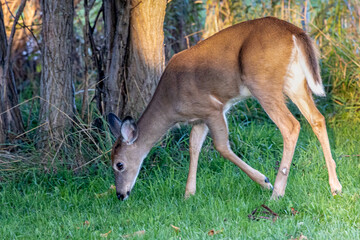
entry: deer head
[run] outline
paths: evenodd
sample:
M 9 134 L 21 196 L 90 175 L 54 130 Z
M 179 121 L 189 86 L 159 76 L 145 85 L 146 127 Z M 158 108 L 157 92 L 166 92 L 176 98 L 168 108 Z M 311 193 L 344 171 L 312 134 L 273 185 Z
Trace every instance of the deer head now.
M 115 114 L 111 113 L 108 116 L 108 122 L 112 133 L 117 140 L 113 147 L 111 155 L 112 162 L 112 166 L 115 176 L 116 191 L 117 197 L 121 200 L 126 200 L 128 197 L 134 185 L 142 163 L 145 157 L 139 150 L 137 146 L 136 141 L 138 137 L 138 132 L 137 127 L 134 121 L 131 117 L 126 117 L 122 122 Z

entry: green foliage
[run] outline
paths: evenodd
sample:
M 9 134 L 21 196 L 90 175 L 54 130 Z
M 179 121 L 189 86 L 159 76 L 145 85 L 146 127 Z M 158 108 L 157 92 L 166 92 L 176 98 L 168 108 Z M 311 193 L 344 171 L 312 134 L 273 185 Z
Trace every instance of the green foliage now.
M 357 122 L 359 121 L 360 101 L 360 59 L 359 54 L 360 46 L 358 41 L 360 32 L 359 25 L 355 20 L 356 14 L 356 5 L 349 4 L 352 2 L 344 1 L 331 1 L 329 2 L 321 2 L 318 7 L 318 11 L 313 20 L 314 24 L 311 33 L 317 41 L 322 53 L 322 73 L 326 88 L 330 94 L 336 108 L 336 113 L 344 114 L 347 117 L 352 118 Z
M 172 0 L 167 6 L 166 14 L 164 22 L 164 38 L 166 59 L 168 60 L 176 53 L 186 49 L 196 44 L 201 38 L 203 26 L 205 18 L 203 5 L 201 1 L 185 0 Z

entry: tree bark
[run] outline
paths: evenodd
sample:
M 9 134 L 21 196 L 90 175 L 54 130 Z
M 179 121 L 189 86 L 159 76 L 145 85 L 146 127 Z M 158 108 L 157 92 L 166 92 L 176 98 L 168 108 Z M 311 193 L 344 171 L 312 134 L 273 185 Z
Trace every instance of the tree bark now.
M 4 22 L 2 7 L 0 5 L 0 144 L 3 144 L 9 141 L 13 140 L 14 137 L 22 132 L 23 132 L 23 124 L 21 114 L 19 108 L 15 107 L 18 103 L 18 99 L 14 76 L 12 69 L 10 60 L 11 46 L 11 38 L 10 40 L 10 44 L 8 47 L 7 39 Z M 15 25 L 12 31 L 12 37 L 15 32 Z M 23 7 L 22 8 L 17 11 L 22 11 Z M 14 23 L 16 26 L 16 19 Z M 19 12 L 17 15 L 21 13 Z
M 164 48 L 163 43 L 164 39 L 163 30 L 163 25 L 167 0 L 104 0 L 105 38 L 107 39 L 106 46 L 106 68 L 105 72 L 106 76 L 102 86 L 97 90 L 104 95 L 103 108 L 105 114 L 112 112 L 122 117 L 126 115 L 131 115 L 137 117 L 141 114 L 150 100 L 156 88 L 158 82 L 164 69 Z
M 45 123 L 39 132 L 48 138 L 46 139 L 61 138 L 65 130 L 71 126 L 71 118 L 73 117 L 75 108 L 74 99 L 73 72 L 72 66 L 73 64 L 73 49 L 72 45 L 73 37 L 73 27 L 74 9 L 73 0 L 54 0 L 50 1 L 46 0 L 41 0 L 42 18 L 42 44 L 41 48 L 42 56 L 42 69 L 40 85 L 41 106 L 40 111 L 41 124 Z

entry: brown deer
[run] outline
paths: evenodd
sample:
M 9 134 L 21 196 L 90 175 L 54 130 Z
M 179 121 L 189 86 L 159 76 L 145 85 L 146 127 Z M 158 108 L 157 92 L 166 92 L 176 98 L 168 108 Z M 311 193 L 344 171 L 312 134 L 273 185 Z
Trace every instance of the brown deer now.
M 303 30 L 287 22 L 271 17 L 267 17 L 240 23 L 221 31 L 193 47 L 175 55 L 168 64 L 162 76 L 152 99 L 136 125 L 130 116 L 121 121 L 113 114 L 109 114 L 108 119 L 111 131 L 117 139 L 113 147 L 111 157 L 116 180 L 116 192 L 119 199 L 124 200 L 128 197 L 134 185 L 143 161 L 152 147 L 176 122 L 187 122 L 193 124 L 190 136 L 190 165 L 185 194 L 185 198 L 196 193 L 196 176 L 199 153 L 209 129 L 210 130 L 214 145 L 221 155 L 235 164 L 253 180 L 265 188 L 273 189 L 272 200 L 284 195 L 291 163 L 300 129 L 300 125 L 287 108 L 284 94 L 288 96 L 297 106 L 310 124 L 321 144 L 324 154 L 328 171 L 331 191 L 334 195 L 340 193 L 342 189 L 335 170 L 336 166 L 332 157 L 324 118 L 315 106 L 311 93 L 321 96 L 325 95 L 319 71 L 317 52 L 312 41 Z M 280 130 L 283 137 L 283 155 L 273 188 L 267 177 L 247 164 L 234 154 L 229 145 L 227 121 L 225 115 L 229 108 L 237 102 L 251 96 L 255 97 L 269 116 Z

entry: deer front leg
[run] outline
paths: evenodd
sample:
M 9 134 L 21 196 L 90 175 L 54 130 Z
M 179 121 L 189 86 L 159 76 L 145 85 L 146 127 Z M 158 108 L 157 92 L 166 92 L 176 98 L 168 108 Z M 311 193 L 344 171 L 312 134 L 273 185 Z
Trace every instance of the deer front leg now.
M 185 198 L 187 198 L 195 194 L 196 190 L 196 177 L 198 162 L 199 154 L 204 141 L 208 132 L 208 127 L 204 124 L 197 124 L 199 125 L 194 125 L 191 131 L 190 136 L 190 142 L 189 146 L 190 156 L 190 163 L 188 176 L 186 185 L 185 194 Z
M 229 160 L 239 167 L 242 171 L 246 173 L 251 179 L 259 184 L 266 189 L 273 189 L 272 185 L 267 177 L 258 171 L 254 169 L 243 161 L 231 150 L 228 139 L 228 132 L 226 120 L 222 112 L 216 115 L 209 118 L 207 123 L 211 133 L 216 150 L 225 158 Z

